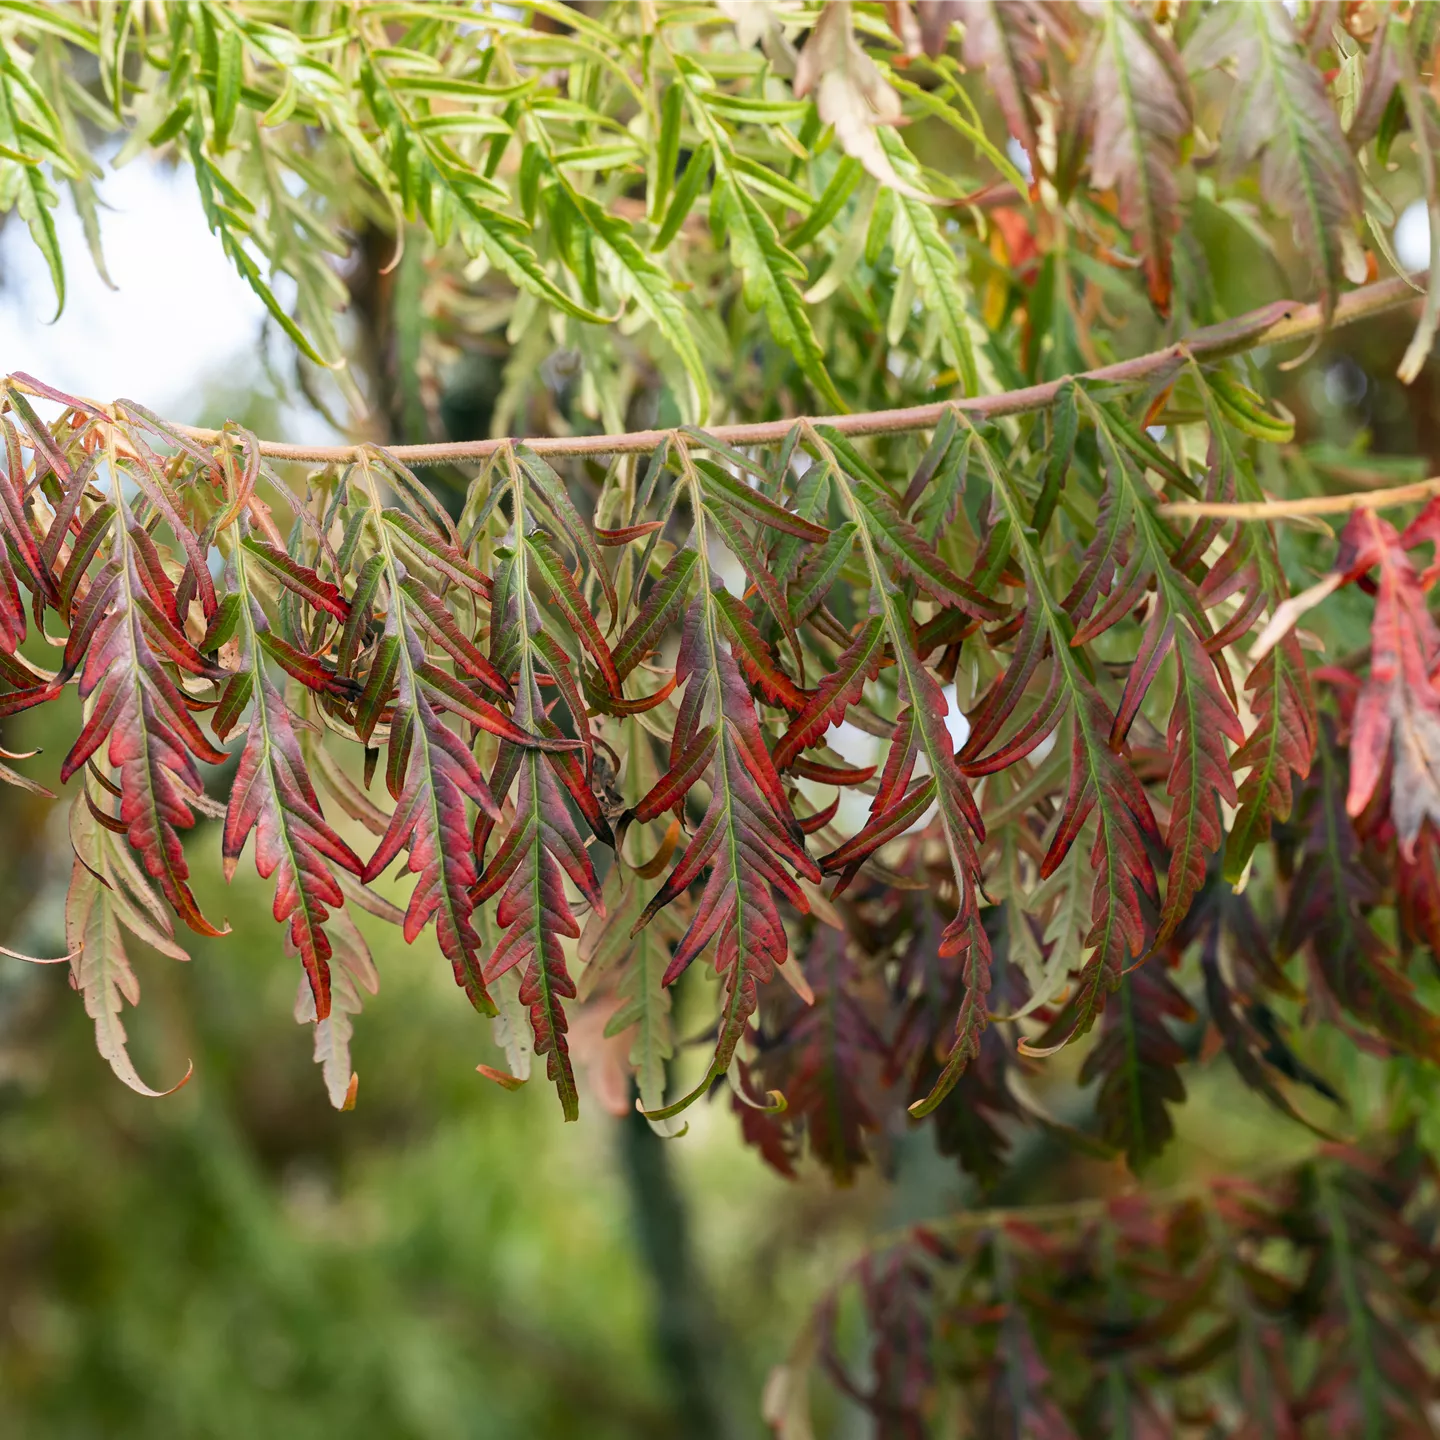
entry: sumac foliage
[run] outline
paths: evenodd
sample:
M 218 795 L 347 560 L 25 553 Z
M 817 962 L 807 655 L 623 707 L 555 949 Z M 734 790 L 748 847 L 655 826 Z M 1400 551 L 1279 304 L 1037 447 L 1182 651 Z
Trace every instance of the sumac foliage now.
M 873 1416 L 876 1435 L 927 1436 L 936 1413 L 952 1416 L 961 1435 L 1085 1436 L 1202 1434 L 1309 1435 L 1318 1419 L 1331 1433 L 1371 1436 L 1429 1436 L 1432 1385 L 1425 1353 L 1436 1337 L 1430 1295 L 1440 1275 L 1433 1164 L 1411 1144 L 1371 1154 L 1332 1146 L 1305 1164 L 1255 1182 L 1222 1181 L 1179 1194 L 966 1214 L 957 1225 L 921 1226 L 856 1262 L 819 1304 L 789 1363 L 776 1370 L 766 1396 L 767 1413 L 781 1435 L 800 1434 L 813 1372 Z M 865 1321 L 863 1348 L 847 1343 L 845 1319 L 858 1308 Z
M 222 936 L 224 907 L 196 900 L 200 866 L 259 871 L 333 1104 L 357 1103 L 348 1047 L 363 995 L 380 982 L 364 933 L 383 920 L 436 950 L 507 1059 L 481 1072 L 512 1088 L 540 1067 L 572 1120 L 597 1046 L 624 1072 L 602 1098 L 675 1136 L 690 1106 L 726 1086 L 746 1138 L 784 1174 L 814 1160 L 844 1184 L 922 1124 L 979 1190 L 1003 1185 L 1018 1155 L 1052 1145 L 1137 1172 L 1171 1143 L 1196 1080 L 1248 1088 L 1304 1146 L 1354 1137 L 1363 1065 L 1416 1075 L 1440 1060 L 1439 501 L 1428 486 L 1325 496 L 1360 463 L 1314 442 L 1277 393 L 1335 328 L 1412 303 L 1419 316 L 1398 374 L 1415 379 L 1440 320 L 1440 277 L 1393 276 L 1394 199 L 1440 214 L 1434 4 L 1061 3 L 527 4 L 0 5 L 0 201 L 28 225 L 64 302 L 56 184 L 67 183 L 101 266 L 92 130 L 188 163 L 211 231 L 293 345 L 303 389 L 378 440 L 318 448 L 177 426 L 128 399 L 104 405 L 16 372 L 0 388 L 0 719 L 61 749 L 74 852 L 67 955 L 105 1057 L 138 1090 L 120 1015 L 137 997 L 135 946 L 184 959 L 183 935 Z M 1433 1246 L 1414 1209 L 1432 1182 L 1417 1154 L 1381 1147 L 1363 1161 L 1338 1150 L 1270 1183 L 1076 1211 L 1050 1228 L 1012 1216 L 878 1252 L 854 1274 L 873 1350 L 858 1371 L 841 1360 L 834 1306 L 810 1336 L 836 1383 L 895 1435 L 927 1434 L 956 1405 L 974 1434 L 1313 1433 L 1422 1434 L 1433 1315 Z M 369 279 L 396 332 L 367 393 L 342 356 L 346 264 L 383 239 Z M 454 356 L 504 357 L 480 426 L 442 441 Z M 1277 276 L 1266 304 L 1225 269 L 1233 250 Z M 1338 534 L 1287 525 L 1312 511 L 1345 513 Z M 37 785 L 10 751 L 0 780 Z

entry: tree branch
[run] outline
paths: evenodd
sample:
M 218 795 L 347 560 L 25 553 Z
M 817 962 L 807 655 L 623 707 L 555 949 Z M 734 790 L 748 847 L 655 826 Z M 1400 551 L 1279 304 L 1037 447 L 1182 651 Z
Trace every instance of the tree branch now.
M 1440 493 L 1440 476 L 1396 487 L 1355 491 L 1334 495 L 1262 502 L 1173 502 L 1158 506 L 1159 514 L 1182 518 L 1215 517 L 1245 521 L 1263 521 L 1321 515 L 1346 513 L 1360 508 L 1381 509 L 1427 499 Z
M 1276 345 L 1313 337 L 1325 328 L 1319 304 L 1277 301 L 1224 323 L 1202 329 L 1165 348 L 1085 372 L 1080 378 L 1097 382 L 1132 382 L 1163 375 L 1189 357 L 1211 360 L 1264 345 Z M 772 421 L 712 427 L 706 434 L 730 446 L 762 446 L 780 444 L 801 419 L 830 426 L 848 437 L 900 433 L 932 428 L 950 408 L 990 419 L 1047 408 L 1063 383 L 1063 379 L 991 395 L 940 401 L 920 406 L 832 416 L 794 417 Z M 620 434 L 529 438 L 523 442 L 537 453 L 552 456 L 651 452 L 670 432 L 654 429 Z M 1414 303 L 1416 292 L 1407 278 L 1395 277 L 1346 293 L 1337 302 L 1331 325 L 1336 328 Z M 449 444 L 397 445 L 388 452 L 396 459 L 410 466 L 484 461 L 507 441 L 493 439 Z M 350 462 L 363 446 L 310 446 L 261 441 L 260 453 L 274 459 L 316 464 Z M 174 427 L 202 443 L 215 443 L 221 432 L 194 427 Z

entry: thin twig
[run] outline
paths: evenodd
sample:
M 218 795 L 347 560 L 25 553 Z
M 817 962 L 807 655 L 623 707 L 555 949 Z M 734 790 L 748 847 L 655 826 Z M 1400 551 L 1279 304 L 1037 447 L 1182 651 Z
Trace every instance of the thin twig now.
M 1085 372 L 1081 378 L 1094 382 L 1133 382 L 1163 375 L 1189 357 L 1211 360 L 1263 345 L 1276 345 L 1312 337 L 1325 329 L 1321 306 L 1280 300 L 1217 326 L 1205 328 L 1163 349 Z M 938 424 L 947 409 L 959 408 L 973 415 L 992 418 L 1044 409 L 1052 403 L 1064 379 L 990 395 L 943 401 L 913 407 L 840 415 L 805 417 L 712 427 L 707 434 L 731 447 L 779 445 L 801 419 L 830 426 L 848 437 L 926 430 Z M 528 438 L 523 442 L 537 453 L 554 456 L 648 453 L 671 433 L 657 429 L 606 435 Z M 1346 293 L 1338 301 L 1330 324 L 1339 327 L 1414 303 L 1415 292 L 1406 278 L 1396 277 Z M 504 438 L 448 444 L 398 445 L 388 451 L 394 458 L 410 466 L 483 461 L 508 442 Z M 361 447 L 294 445 L 262 440 L 260 453 L 274 459 L 316 464 L 353 461 Z M 174 427 L 202 443 L 214 443 L 220 432 L 193 427 Z
M 1440 476 L 1396 487 L 1356 491 L 1333 495 L 1261 502 L 1172 502 L 1157 507 L 1162 515 L 1181 518 L 1211 517 L 1247 521 L 1263 521 L 1321 515 L 1347 513 L 1360 508 L 1381 509 L 1427 499 L 1440 493 Z

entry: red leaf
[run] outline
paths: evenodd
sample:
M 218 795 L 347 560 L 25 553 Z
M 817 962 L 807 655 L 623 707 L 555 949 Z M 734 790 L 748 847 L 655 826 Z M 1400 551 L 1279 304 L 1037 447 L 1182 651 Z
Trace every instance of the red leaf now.
M 861 627 L 851 644 L 836 661 L 834 671 L 823 679 L 776 747 L 774 757 L 776 770 L 783 771 L 789 768 L 801 751 L 819 742 L 829 728 L 842 722 L 849 707 L 859 702 L 866 682 L 876 677 L 884 654 L 884 619 L 875 615 Z
M 611 547 L 620 547 L 664 529 L 664 521 L 650 521 L 613 529 L 595 528 L 594 532 L 598 543 L 602 546 Z
M 193 807 L 204 788 L 191 756 L 217 765 L 228 758 L 206 741 L 151 646 L 140 608 L 144 590 L 131 530 L 122 525 L 115 529 L 113 585 L 106 588 L 83 627 L 90 640 L 78 689 L 88 704 L 88 720 L 61 768 L 62 783 L 74 774 L 108 741 L 107 761 L 120 772 L 120 818 L 147 871 L 180 916 L 199 934 L 221 935 L 202 915 L 188 886 L 188 867 L 177 830 L 194 825 Z M 164 631 L 170 648 L 191 653 L 202 667 L 206 664 L 180 632 L 157 612 L 148 628 Z
M 223 845 L 227 878 L 233 873 L 249 833 L 256 832 L 255 866 L 262 879 L 277 875 L 273 911 L 276 921 L 290 921 L 290 938 L 300 954 L 313 993 L 317 1020 L 329 1017 L 331 943 L 323 927 L 331 907 L 342 907 L 345 898 L 326 861 L 361 876 L 364 864 L 324 820 L 282 697 L 261 669 L 250 727 L 237 770 L 225 819 Z
M 1175 932 L 1205 881 L 1208 858 L 1225 840 L 1220 802 L 1233 805 L 1238 801 L 1225 742 L 1226 738 L 1238 744 L 1244 739 L 1243 727 L 1217 681 L 1214 664 L 1192 631 L 1182 624 L 1176 632 L 1176 694 L 1166 737 L 1172 760 L 1166 791 L 1173 799 L 1167 837 L 1171 855 L 1165 900 L 1155 944 L 1161 944 Z
M 1403 853 L 1410 858 L 1423 821 L 1440 824 L 1440 697 L 1430 679 L 1440 659 L 1440 636 L 1418 577 L 1395 529 L 1369 510 L 1357 510 L 1343 530 L 1335 569 L 1352 580 L 1378 568 L 1369 675 L 1357 699 L 1352 727 L 1350 787 L 1345 808 L 1353 818 L 1365 810 L 1383 775 L 1393 763 L 1389 805 Z M 1435 519 L 1427 513 L 1418 520 L 1415 541 L 1433 538 Z
M 264 541 L 253 536 L 246 536 L 240 543 L 260 561 L 271 575 L 313 609 L 329 613 L 343 623 L 349 617 L 350 606 L 337 586 L 321 578 L 316 571 Z
M 1158 830 L 1143 788 L 1129 765 L 1108 746 L 1113 719 L 1097 692 L 1077 677 L 1081 701 L 1072 715 L 1072 763 L 1070 784 L 1057 829 L 1039 870 L 1042 880 L 1054 873 L 1093 811 L 1098 819 L 1090 858 L 1095 872 L 1091 926 L 1084 943 L 1095 950 L 1081 975 L 1080 989 L 1072 1008 L 1075 1026 L 1069 1038 L 1085 1033 L 1103 1005 L 1105 994 L 1115 989 L 1130 957 L 1143 955 L 1148 947 L 1149 929 L 1141 901 L 1158 904 L 1157 882 L 1146 846 L 1159 841 Z
M 243 648 L 254 700 L 251 721 L 231 791 L 224 824 L 222 848 L 226 878 L 231 879 L 249 834 L 255 832 L 255 866 L 262 879 L 277 876 L 273 910 L 276 921 L 290 921 L 290 936 L 309 978 L 317 1022 L 328 1018 L 331 1007 L 329 962 L 334 951 L 324 928 L 331 907 L 342 907 L 345 898 L 329 866 L 337 865 L 359 877 L 365 865 L 325 821 L 297 739 L 288 707 L 266 672 L 262 658 L 265 617 L 250 592 L 246 559 L 238 556 L 236 574 L 242 606 Z
M 403 935 L 410 944 L 433 918 L 442 952 L 451 962 L 457 981 L 480 1012 L 495 1013 L 482 975 L 481 942 L 473 924 L 474 903 L 469 892 L 477 880 L 466 800 L 498 819 L 498 809 L 469 748 L 442 723 L 429 702 L 408 677 L 402 679 L 396 720 L 392 725 L 392 751 L 399 736 L 407 736 L 410 746 L 395 810 L 385 833 L 361 875 L 366 884 L 375 879 L 403 849 L 408 849 L 407 870 L 419 875 L 406 912 Z
M 712 867 L 687 931 L 676 948 L 664 979 L 670 985 L 713 939 L 718 939 L 714 967 L 725 979 L 726 1000 L 710 1076 L 725 1072 L 757 1003 L 757 989 L 787 957 L 788 941 L 773 894 L 776 890 L 804 914 L 809 904 L 788 871 L 817 882 L 821 874 L 808 854 L 763 737 L 753 704 L 733 654 L 717 643 L 715 605 L 723 591 L 696 597 L 688 616 L 675 675 L 687 688 L 674 743 L 686 753 L 701 733 L 700 718 L 707 715 L 715 734 L 710 776 L 711 798 L 706 814 L 676 866 L 636 923 L 636 931 L 698 879 L 707 864 Z M 705 1090 L 702 1084 L 680 1107 Z
M 614 649 L 613 656 L 617 672 L 622 680 L 653 650 L 669 625 L 681 611 L 688 597 L 689 583 L 699 558 L 695 549 L 687 548 L 676 552 L 650 587 L 640 610 Z

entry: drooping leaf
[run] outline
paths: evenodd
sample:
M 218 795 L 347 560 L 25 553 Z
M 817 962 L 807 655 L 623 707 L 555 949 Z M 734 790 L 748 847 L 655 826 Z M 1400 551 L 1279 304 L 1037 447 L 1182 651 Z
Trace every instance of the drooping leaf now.
M 1361 215 L 1361 192 L 1354 159 L 1325 92 L 1324 80 L 1299 45 L 1289 11 L 1261 0 L 1244 0 L 1211 8 L 1185 47 L 1184 59 L 1192 74 L 1231 59 L 1236 77 L 1220 136 L 1223 156 L 1234 169 L 1260 161 L 1260 189 L 1267 202 L 1291 218 L 1302 252 L 1310 256 L 1321 287 L 1321 303 L 1327 318 L 1333 311 L 1342 277 L 1358 283 L 1365 278 L 1365 261 L 1355 232 Z
M 901 118 L 901 100 L 876 63 L 855 40 L 850 0 L 838 0 L 825 7 L 801 54 L 793 82 L 796 96 L 813 95 L 818 117 L 833 128 L 840 146 L 883 184 L 899 194 L 923 204 L 931 198 L 896 170 L 880 134 L 880 127 L 892 126 Z
M 824 1165 L 839 1184 L 849 1184 L 868 1157 L 867 1139 L 879 1126 L 869 1100 L 887 1053 L 885 1043 L 862 1004 L 856 972 L 845 934 L 817 927 L 804 954 L 804 969 L 814 999 L 808 1005 L 794 996 L 786 997 L 786 1018 L 776 1031 L 765 1036 L 758 1071 L 767 1089 L 783 1094 L 788 1104 L 782 1118 L 788 1129 L 804 1132 L 810 1153 Z
M 289 710 L 265 668 L 261 638 L 269 623 L 250 589 L 247 550 L 242 543 L 234 557 L 237 591 L 241 604 L 241 656 L 249 672 L 252 715 L 227 807 L 222 848 L 227 881 L 232 878 L 247 839 L 254 832 L 256 868 L 263 879 L 276 876 L 274 919 L 289 923 L 289 938 L 303 964 L 311 988 L 314 1019 L 324 1023 L 331 1015 L 330 959 L 334 950 L 324 927 L 332 909 L 344 906 L 344 895 L 330 868 L 336 865 L 359 877 L 364 863 L 326 821 L 297 739 Z
M 385 831 L 360 878 L 368 884 L 404 850 L 408 852 L 407 868 L 418 876 L 405 916 L 404 935 L 410 944 L 433 918 L 441 950 L 451 962 L 457 982 L 481 1013 L 495 1013 L 486 987 L 470 892 L 477 878 L 467 801 L 496 820 L 500 813 L 470 748 L 439 718 L 419 674 L 425 662 L 423 632 L 413 618 L 389 536 L 392 527 L 382 522 L 382 500 L 374 467 L 365 456 L 358 467 L 375 517 L 387 603 L 384 644 L 378 647 L 371 674 L 383 673 L 379 699 L 383 704 L 395 686 L 388 747 L 387 785 L 396 804 Z
M 347 911 L 340 911 L 330 917 L 328 934 L 333 943 L 331 973 L 330 1012 L 325 1018 L 316 1018 L 314 993 L 305 979 L 301 979 L 295 1006 L 296 1023 L 315 1025 L 314 1060 L 320 1066 L 330 1104 L 337 1110 L 353 1109 L 358 1077 L 352 1068 L 350 1050 L 354 1027 L 352 1017 L 363 1009 L 363 992 L 377 993 L 379 981 L 367 943 Z
M 1171 42 L 1137 7 L 1116 4 L 1104 8 L 1088 86 L 1095 130 L 1091 155 L 1092 182 L 1098 189 L 1118 188 L 1121 220 L 1134 234 L 1137 248 L 1143 257 L 1150 300 L 1160 314 L 1168 314 L 1173 286 L 1171 242 L 1180 224 L 1178 181 L 1182 143 L 1188 138 L 1193 122 L 1189 85 L 1182 63 Z
M 1323 982 L 1340 1005 L 1398 1049 L 1426 1058 L 1440 1053 L 1440 1020 L 1419 1004 L 1410 979 L 1397 966 L 1393 955 L 1367 915 L 1378 898 L 1376 882 L 1361 858 L 1358 840 L 1346 806 L 1346 779 L 1334 739 L 1322 723 L 1305 808 L 1307 833 L 1277 941 L 1282 957 L 1309 948 Z
M 734 655 L 723 642 L 713 593 L 703 591 L 690 606 L 676 669 L 677 682 L 685 686 L 685 698 L 672 748 L 678 768 L 690 775 L 685 756 L 704 725 L 713 727 L 714 742 L 709 773 L 711 799 L 704 816 L 676 866 L 636 923 L 636 930 L 687 889 L 709 865 L 710 873 L 685 934 L 676 948 L 663 980 L 670 985 L 714 939 L 716 971 L 724 977 L 725 1001 L 716 1051 L 704 1085 L 679 1105 L 685 1105 L 727 1069 L 758 1001 L 756 990 L 788 956 L 788 941 L 773 890 L 805 914 L 810 905 L 788 871 L 817 883 L 821 873 L 806 852 Z M 666 798 L 677 787 L 662 776 Z
M 1036 103 L 1042 87 L 1043 39 L 1046 7 L 1026 0 L 1008 4 L 1003 0 L 980 0 L 965 7 L 965 62 L 968 67 L 983 69 L 1013 137 L 1019 142 L 1028 160 L 1032 191 L 1044 172 L 1039 135 L 1040 126 Z
M 1107 1006 L 1099 1040 L 1087 1056 L 1079 1074 L 1082 1084 L 1100 1080 L 1096 1103 L 1103 1139 L 1125 1153 L 1133 1171 L 1160 1153 L 1175 1133 L 1169 1108 L 1184 1102 L 1185 1088 L 1178 1070 L 1186 1052 L 1166 1024 L 1167 1017 L 1184 1022 L 1194 1018 L 1193 1008 L 1160 966 L 1152 965 L 1122 978 L 1114 1002 Z
M 148 560 L 152 548 L 143 530 L 129 522 L 128 503 L 117 480 L 111 558 L 92 584 L 76 616 L 66 649 L 66 670 L 80 671 L 79 691 L 86 704 L 86 722 L 60 769 L 63 783 L 100 753 L 119 774 L 120 819 L 148 874 L 180 916 L 197 934 L 221 934 L 201 913 L 188 885 L 189 869 L 178 832 L 193 825 L 195 807 L 204 803 L 204 789 L 195 759 L 218 765 L 227 757 L 208 743 L 189 711 L 181 691 L 166 672 L 167 661 L 192 674 L 222 679 L 225 674 L 203 658 L 177 626 L 169 580 Z
M 118 1077 L 139 1094 L 154 1097 L 170 1093 L 189 1079 L 190 1069 L 170 1091 L 154 1091 L 139 1078 L 129 1054 L 121 1015 L 124 1000 L 137 1005 L 140 991 L 123 942 L 125 931 L 162 954 L 184 962 L 190 957 L 175 941 L 169 913 L 124 843 L 99 819 L 82 794 L 71 806 L 70 835 L 75 854 L 65 910 L 66 943 L 75 956 L 71 963 L 72 984 L 84 997 L 87 1012 L 95 1023 L 97 1049 Z

